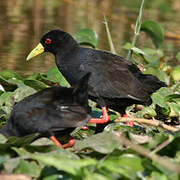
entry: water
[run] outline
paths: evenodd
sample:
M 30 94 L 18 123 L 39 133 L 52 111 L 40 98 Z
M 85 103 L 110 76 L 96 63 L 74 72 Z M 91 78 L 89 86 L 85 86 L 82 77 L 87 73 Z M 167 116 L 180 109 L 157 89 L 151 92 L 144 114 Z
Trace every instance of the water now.
M 90 0 L 92 1 L 84 0 L 25 0 L 0 0 L 0 70 L 7 69 L 14 70 L 23 75 L 32 74 L 32 72 L 46 72 L 51 66 L 55 64 L 53 55 L 47 53 L 37 57 L 28 62 L 25 61 L 27 55 L 36 45 L 39 41 L 41 36 L 46 32 L 52 29 L 59 28 L 72 34 L 73 34 L 82 28 L 90 28 L 96 31 L 99 36 L 99 43 L 98 48 L 100 49 L 109 50 L 103 19 L 104 13 L 107 17 L 114 44 L 117 52 L 122 56 L 126 56 L 127 52 L 122 49 L 122 46 L 127 42 L 131 42 L 133 35 L 133 30 L 132 28 L 135 23 L 138 13 L 138 8 L 140 4 L 140 0 Z M 148 2 L 144 15 L 144 19 L 156 20 L 162 25 L 165 30 L 166 38 L 162 49 L 165 51 L 165 55 L 170 56 L 170 60 L 175 63 L 178 61 L 174 58 L 179 50 L 180 52 L 180 4 L 179 0 L 174 0 L 170 5 L 168 0 L 153 0 Z M 142 34 L 141 35 L 137 44 L 140 47 L 153 47 L 150 39 Z

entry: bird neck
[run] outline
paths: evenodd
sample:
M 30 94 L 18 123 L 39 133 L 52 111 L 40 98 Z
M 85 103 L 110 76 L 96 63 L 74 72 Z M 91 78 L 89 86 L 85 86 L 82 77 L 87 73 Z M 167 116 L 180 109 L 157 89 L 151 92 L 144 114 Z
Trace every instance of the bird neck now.
M 57 48 L 54 54 L 55 54 L 55 56 L 63 57 L 65 55 L 72 52 L 73 50 L 74 49 L 78 47 L 79 47 L 79 45 L 76 41 L 71 35 L 68 34 L 64 37 L 63 42 L 65 43 L 61 43 Z

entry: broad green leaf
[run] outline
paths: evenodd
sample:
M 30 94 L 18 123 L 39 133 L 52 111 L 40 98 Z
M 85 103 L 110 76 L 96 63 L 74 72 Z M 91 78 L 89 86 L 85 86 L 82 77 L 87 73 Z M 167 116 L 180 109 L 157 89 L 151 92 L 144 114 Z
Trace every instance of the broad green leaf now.
M 152 172 L 151 176 L 149 176 L 151 177 L 147 179 L 149 180 L 168 180 L 167 176 L 159 172 Z
M 77 150 L 90 149 L 92 149 L 96 151 L 104 154 L 112 152 L 115 149 L 122 148 L 122 144 L 121 143 L 113 132 L 103 132 L 98 134 L 97 134 L 87 138 L 81 141 L 77 141 L 74 148 Z M 107 142 L 109 143 L 104 143 Z
M 180 66 L 176 66 L 173 70 L 172 69 L 171 76 L 174 81 L 180 81 Z
M 133 180 L 137 178 L 138 176 L 137 172 L 143 171 L 144 169 L 142 165 L 142 161 L 141 158 L 135 155 L 131 154 L 122 154 L 124 155 L 114 156 L 112 155 L 110 156 L 101 163 L 99 164 L 98 168 L 104 168 L 108 170 L 112 173 L 119 174 L 123 175 L 123 177 L 128 178 Z
M 56 167 L 59 171 L 60 170 L 64 171 L 73 175 L 77 175 L 80 169 L 83 167 L 94 165 L 98 164 L 97 163 L 96 160 L 88 158 L 82 159 L 78 159 L 80 160 L 70 158 L 67 156 L 62 154 L 51 154 L 51 156 L 47 156 L 47 155 L 45 152 L 44 154 L 40 154 L 36 155 L 36 154 L 32 156 L 33 158 L 42 163 L 45 165 L 52 166 Z
M 37 91 L 35 89 L 30 87 L 23 84 L 21 86 L 16 89 L 13 93 L 14 101 L 17 102 L 32 94 L 33 94 Z
M 54 66 L 50 68 L 47 73 L 47 77 L 44 79 L 46 79 L 55 83 L 58 83 L 63 86 L 69 86 L 69 84 L 63 76 L 57 67 L 58 66 Z
M 169 138 L 168 134 L 166 134 L 163 132 L 159 133 L 158 133 L 154 135 L 151 139 L 151 140 L 147 145 L 147 147 L 151 149 L 155 148 L 160 144 L 162 143 Z
M 19 74 L 14 71 L 10 70 L 5 70 L 0 72 L 0 76 L 1 76 L 7 80 L 15 78 L 16 79 L 23 80 L 23 77 L 19 75 Z
M 86 44 L 92 46 L 94 48 L 96 48 L 98 43 L 98 36 L 96 32 L 90 29 L 83 29 L 81 30 L 74 35 L 74 38 L 81 44 Z
M 4 111 L 5 113 L 9 115 L 11 111 L 13 104 L 13 99 L 12 98 L 13 92 L 3 92 L 5 93 L 1 94 L 0 99 L 0 109 Z
M 148 56 L 148 54 L 142 50 L 136 47 L 134 47 L 130 49 L 134 50 L 132 51 L 138 54 L 145 55 L 143 56 Z
M 35 161 L 29 162 L 22 159 L 19 161 L 19 163 L 14 170 L 13 173 L 18 174 L 24 174 L 29 175 L 34 177 L 38 177 L 39 176 L 41 172 L 41 168 Z
M 38 91 L 48 87 L 49 86 L 44 83 L 38 80 L 32 79 L 28 79 L 30 80 L 26 80 L 25 79 L 24 84 L 33 88 Z
M 33 74 L 25 78 L 29 80 L 32 79 L 30 80 L 34 79 L 37 79 L 42 75 L 39 73 L 33 73 Z
M 86 169 L 85 174 L 83 177 L 84 180 L 112 180 L 112 178 L 105 176 L 104 175 L 93 172 L 91 172 Z
M 166 97 L 173 94 L 173 92 L 170 88 L 164 87 L 161 88 L 157 91 L 151 95 L 151 96 L 153 103 L 159 105 L 161 107 L 165 107 L 166 109 L 167 105 L 165 102 L 166 101 L 165 97 Z
M 147 74 L 151 74 L 157 76 L 159 79 L 167 84 L 169 84 L 169 78 L 167 74 L 159 69 L 154 67 L 146 67 L 146 71 L 143 73 Z
M 162 45 L 164 40 L 164 33 L 162 28 L 159 23 L 155 22 L 156 21 L 146 20 L 148 21 L 144 21 L 141 26 L 141 31 L 143 31 L 147 33 L 151 38 L 153 43 L 158 50 Z
M 4 135 L 0 134 L 0 141 L 1 143 L 5 143 L 7 140 L 7 139 Z
M 180 100 L 180 94 L 172 94 L 165 97 L 165 102 L 172 102 L 170 101 L 179 102 Z
M 180 104 L 177 104 L 173 102 L 169 104 L 169 105 L 171 109 L 171 113 L 170 115 L 171 117 L 176 116 L 180 116 Z
M 142 117 L 147 118 L 151 118 L 156 116 L 157 115 L 155 110 L 151 107 L 145 107 L 145 108 L 140 111 L 139 111 L 136 113 L 137 117 L 144 118 Z

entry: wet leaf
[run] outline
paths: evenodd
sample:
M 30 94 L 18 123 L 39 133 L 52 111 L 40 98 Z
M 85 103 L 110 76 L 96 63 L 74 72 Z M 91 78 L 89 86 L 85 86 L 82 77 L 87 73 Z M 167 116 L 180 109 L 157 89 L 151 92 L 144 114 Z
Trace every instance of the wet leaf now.
M 37 91 L 35 89 L 30 87 L 23 84 L 13 92 L 14 101 L 17 102 L 32 94 L 33 94 Z
M 96 32 L 91 29 L 83 29 L 81 30 L 74 35 L 74 38 L 81 44 L 89 45 L 93 47 L 94 48 L 96 48 L 98 43 L 98 34 L 97 36 Z
M 113 132 L 103 132 L 98 134 L 97 134 L 87 138 L 81 141 L 77 141 L 74 148 L 77 150 L 90 149 L 92 149 L 98 152 L 106 154 L 111 152 L 115 149 L 118 148 L 122 148 L 122 146 L 120 142 L 116 136 Z M 104 143 L 107 142 L 109 143 Z
M 33 88 L 38 91 L 48 87 L 49 86 L 44 83 L 38 80 L 28 79 L 30 80 L 26 80 L 25 79 L 24 84 Z
M 172 69 L 171 76 L 174 81 L 180 81 L 180 66 L 176 66 L 173 70 Z
M 157 114 L 155 110 L 151 107 L 146 107 L 144 108 L 140 111 L 139 111 L 136 113 L 137 117 L 144 118 L 151 118 L 156 116 Z
M 18 174 L 24 174 L 29 175 L 34 177 L 38 177 L 40 175 L 41 171 L 41 169 L 36 162 L 32 161 L 33 162 L 24 161 L 26 160 L 21 159 L 15 169 L 14 169 L 13 173 Z
M 43 154 L 33 155 L 32 158 L 40 162 L 49 166 L 53 166 L 60 170 L 64 171 L 73 175 L 77 175 L 79 170 L 83 167 L 89 166 L 92 165 L 96 165 L 96 160 L 87 158 L 85 159 L 79 159 L 79 160 L 71 158 L 66 155 L 66 153 L 63 153 L 65 151 L 60 149 L 55 153 L 51 153 L 51 155 L 50 157 L 50 153 L 48 153 L 48 157 L 46 153 Z M 57 152 L 59 151 L 61 151 L 61 153 L 59 153 Z
M 59 85 L 65 86 L 69 86 L 69 84 L 63 76 L 56 66 L 51 67 L 49 70 L 48 70 L 46 79 L 51 81 L 55 83 L 59 83 Z
M 153 43 L 158 50 L 162 45 L 164 40 L 164 33 L 162 28 L 159 23 L 155 22 L 156 21 L 146 20 L 148 21 L 144 21 L 141 26 L 141 31 L 143 31 L 149 35 L 152 40 Z
M 13 79 L 23 80 L 23 77 L 19 75 L 19 74 L 14 71 L 10 70 L 5 70 L 0 72 L 0 77 L 1 75 L 4 79 L 8 80 L 11 79 L 15 78 Z
M 110 171 L 110 172 L 117 173 L 123 175 L 123 177 L 125 177 L 133 180 L 137 178 L 138 176 L 137 172 L 143 171 L 144 168 L 143 167 L 141 163 L 142 163 L 141 160 L 142 162 L 141 158 L 135 155 L 131 154 L 123 154 L 125 155 L 117 156 L 110 156 L 101 163 L 98 167 L 99 168 L 104 168 Z

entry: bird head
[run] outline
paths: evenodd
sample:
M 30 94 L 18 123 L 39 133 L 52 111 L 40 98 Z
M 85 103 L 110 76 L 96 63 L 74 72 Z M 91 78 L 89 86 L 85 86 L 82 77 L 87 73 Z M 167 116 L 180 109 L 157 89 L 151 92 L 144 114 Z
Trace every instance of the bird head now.
M 59 50 L 63 51 L 63 50 L 67 45 L 74 44 L 75 40 L 73 39 L 71 35 L 70 35 L 66 32 L 59 30 L 52 30 L 45 34 L 44 34 L 39 43 L 29 54 L 26 59 L 27 61 L 38 55 L 43 53 L 44 52 L 49 52 L 54 54 L 55 56 Z

